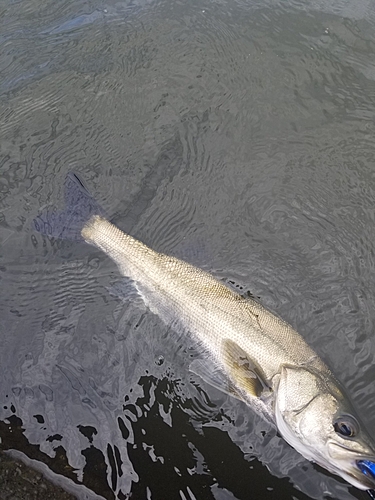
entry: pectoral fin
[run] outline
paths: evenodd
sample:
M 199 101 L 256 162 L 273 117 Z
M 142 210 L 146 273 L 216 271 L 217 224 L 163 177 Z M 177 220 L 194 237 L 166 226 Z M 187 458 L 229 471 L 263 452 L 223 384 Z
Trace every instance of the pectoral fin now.
M 223 362 L 231 379 L 239 389 L 250 396 L 259 398 L 265 392 L 269 393 L 270 389 L 260 368 L 247 354 L 240 346 L 231 340 L 227 339 L 222 342 L 222 350 Z

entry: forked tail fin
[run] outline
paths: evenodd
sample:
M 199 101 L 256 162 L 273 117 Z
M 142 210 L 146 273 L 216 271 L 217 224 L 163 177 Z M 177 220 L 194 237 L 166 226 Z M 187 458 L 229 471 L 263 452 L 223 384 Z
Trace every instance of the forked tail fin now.
M 37 231 L 45 235 L 61 239 L 77 240 L 82 239 L 81 231 L 86 222 L 94 215 L 99 215 L 106 218 L 105 212 L 103 209 L 90 194 L 76 173 L 69 172 L 65 180 L 64 187 L 64 195 L 65 207 L 63 211 L 59 211 L 54 207 L 49 207 L 42 211 L 34 220 L 34 224 Z

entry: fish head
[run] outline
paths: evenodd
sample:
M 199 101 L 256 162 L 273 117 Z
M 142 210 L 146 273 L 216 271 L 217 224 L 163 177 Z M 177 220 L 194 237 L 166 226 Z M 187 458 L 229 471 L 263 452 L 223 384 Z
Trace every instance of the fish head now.
M 322 374 L 318 369 L 296 366 L 284 366 L 281 371 L 275 399 L 275 411 L 277 427 L 285 440 L 307 459 L 315 462 L 331 472 L 340 476 L 356 487 L 363 490 L 375 489 L 375 444 L 361 423 L 352 406 L 339 387 L 332 375 L 328 373 Z

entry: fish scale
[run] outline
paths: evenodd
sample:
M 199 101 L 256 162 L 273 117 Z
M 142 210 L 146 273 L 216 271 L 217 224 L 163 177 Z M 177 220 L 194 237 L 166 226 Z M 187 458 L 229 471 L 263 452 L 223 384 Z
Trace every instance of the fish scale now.
M 85 226 L 82 232 L 83 239 L 104 251 L 118 266 L 122 274 L 134 280 L 147 305 L 167 323 L 178 323 L 182 328 L 191 332 L 199 341 L 203 342 L 219 363 L 222 364 L 221 342 L 225 339 L 232 339 L 252 358 L 257 360 L 266 378 L 270 383 L 276 374 L 280 372 L 282 365 L 290 363 L 302 365 L 310 363 L 317 368 L 330 374 L 329 369 L 291 326 L 265 309 L 251 298 L 245 299 L 224 285 L 208 273 L 181 260 L 156 252 L 132 237 L 124 233 L 101 216 L 94 216 Z

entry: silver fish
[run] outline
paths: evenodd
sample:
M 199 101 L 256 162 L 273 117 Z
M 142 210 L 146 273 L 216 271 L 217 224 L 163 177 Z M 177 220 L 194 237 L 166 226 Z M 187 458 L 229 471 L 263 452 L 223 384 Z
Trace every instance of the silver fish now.
M 250 298 L 244 298 L 227 287 L 210 274 L 179 259 L 156 252 L 116 227 L 105 218 L 95 202 L 89 203 L 89 194 L 85 190 L 82 197 L 72 196 L 77 205 L 84 203 L 87 220 L 82 220 L 80 233 L 86 242 L 99 248 L 116 263 L 122 275 L 131 278 L 147 306 L 166 323 L 191 334 L 203 344 L 229 381 L 225 390 L 242 400 L 275 425 L 284 439 L 307 459 L 340 476 L 359 489 L 370 490 L 375 489 L 375 443 L 365 429 L 339 384 L 327 366 L 290 325 Z M 71 220 L 79 211 L 77 207 L 67 212 Z M 36 229 L 47 232 L 41 225 L 46 219 L 40 218 Z M 69 182 L 75 183 L 80 182 L 72 173 Z

